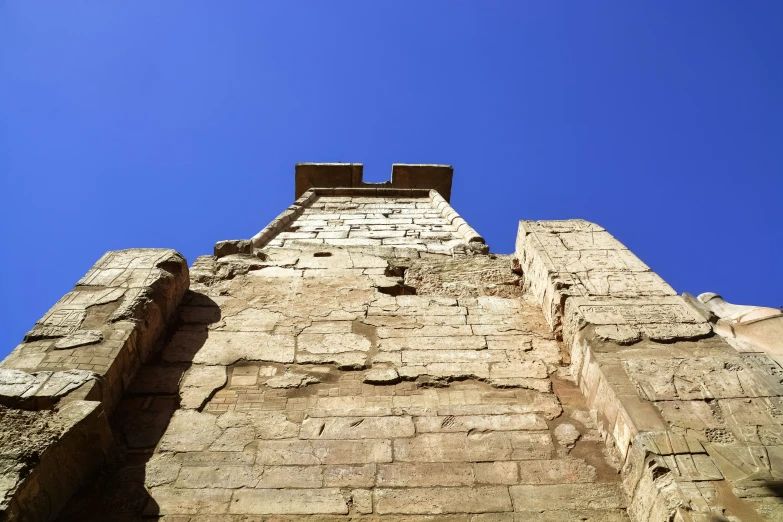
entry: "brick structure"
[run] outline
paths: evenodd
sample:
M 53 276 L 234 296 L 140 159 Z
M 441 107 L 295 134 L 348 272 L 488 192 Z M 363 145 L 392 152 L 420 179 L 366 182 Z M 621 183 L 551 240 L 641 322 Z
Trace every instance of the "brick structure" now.
M 528 521 L 652 522 L 783 521 L 783 387 L 772 335 L 755 349 L 751 334 L 727 340 L 713 331 L 716 323 L 736 332 L 697 299 L 682 297 L 601 227 L 581 220 L 521 222 L 514 255 L 491 255 L 484 240 L 450 205 L 452 168 L 438 165 L 394 165 L 390 183 L 364 184 L 360 164 L 299 164 L 296 169 L 295 202 L 253 238 L 220 242 L 188 269 L 180 254 L 166 249 L 109 252 L 34 327 L 0 367 L 0 509 L 2 520 L 163 520 L 173 522 L 328 521 L 349 520 L 461 522 Z M 773 312 L 743 314 L 769 321 L 740 331 L 755 331 L 779 318 Z

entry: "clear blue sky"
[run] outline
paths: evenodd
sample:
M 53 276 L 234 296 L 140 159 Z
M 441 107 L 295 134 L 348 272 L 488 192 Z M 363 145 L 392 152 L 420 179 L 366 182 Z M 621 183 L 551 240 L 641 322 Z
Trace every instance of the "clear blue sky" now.
M 386 180 L 393 162 L 454 164 L 453 206 L 501 253 L 512 252 L 518 219 L 585 218 L 603 225 L 680 292 L 717 291 L 733 302 L 780 306 L 783 302 L 783 1 L 524 2 L 481 1 L 346 2 L 236 1 L 39 2 L 0 0 L 0 175 L 2 242 L 0 261 L 0 357 L 12 349 L 32 325 L 106 250 L 133 247 L 172 247 L 192 261 L 222 239 L 251 237 L 293 201 L 294 162 L 361 162 L 370 181 Z

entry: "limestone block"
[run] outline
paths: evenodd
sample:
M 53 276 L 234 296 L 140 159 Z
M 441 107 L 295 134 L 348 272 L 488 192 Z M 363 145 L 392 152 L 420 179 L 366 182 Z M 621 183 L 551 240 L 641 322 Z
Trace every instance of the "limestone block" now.
M 192 452 L 177 453 L 172 456 L 180 465 L 197 467 L 232 466 L 253 466 L 255 459 L 255 452 L 248 451 L 242 452 L 224 452 L 202 451 L 194 451 Z
M 282 314 L 278 312 L 273 312 L 266 310 L 254 308 L 246 308 L 233 315 L 224 315 L 222 318 L 222 324 L 214 329 L 243 332 L 272 332 L 275 326 L 282 318 Z
M 354 333 L 336 334 L 303 334 L 298 335 L 297 343 L 298 349 L 314 354 L 331 354 L 347 352 L 368 352 L 372 346 L 370 340 L 363 336 Z
M 559 522 L 577 520 L 581 522 L 630 522 L 625 510 L 588 510 L 584 509 L 574 510 L 568 510 L 552 509 L 545 511 L 522 511 L 515 513 L 514 522 Z
M 208 366 L 194 365 L 187 370 L 183 379 L 180 389 L 180 407 L 187 409 L 200 409 L 213 394 L 218 389 L 224 386 L 227 380 L 226 373 L 226 368 L 223 366 Z
M 160 442 L 160 450 L 166 452 L 201 451 L 207 449 L 221 434 L 221 430 L 216 424 L 216 417 L 211 414 L 186 409 L 175 412 Z
M 376 464 L 364 464 L 362 465 L 334 465 L 326 466 L 323 472 L 323 482 L 325 487 L 372 487 L 375 483 Z
M 412 439 L 399 439 L 394 441 L 394 451 L 395 459 L 404 462 L 471 462 L 495 460 L 521 460 L 549 458 L 554 450 L 549 432 L 520 432 L 516 431 L 494 432 L 476 432 L 467 434 L 459 433 L 423 433 Z
M 717 443 L 705 443 L 704 445 L 712 461 L 717 467 L 723 477 L 739 487 L 751 481 L 780 481 L 783 477 L 783 462 L 780 447 L 767 447 L 760 444 L 733 443 L 728 444 Z M 704 460 L 706 473 L 711 475 L 715 473 Z
M 253 426 L 227 427 L 224 432 L 209 446 L 209 450 L 214 451 L 231 451 L 240 452 L 245 450 L 255 439 L 255 431 Z
M 283 439 L 298 437 L 300 426 L 298 423 L 289 421 L 284 413 L 275 411 L 250 411 L 246 412 L 234 411 L 229 411 L 218 416 L 216 420 L 216 425 L 221 429 L 228 430 L 234 428 L 251 427 L 255 432 L 255 438 L 266 440 Z
M 363 379 L 364 382 L 370 384 L 394 384 L 400 381 L 400 377 L 397 370 L 393 367 L 387 368 L 382 368 L 378 367 L 370 370 L 365 373 Z M 380 362 L 377 356 L 373 361 L 373 363 Z
M 472 461 L 501 460 L 522 460 L 551 458 L 554 448 L 549 432 L 532 432 L 502 431 L 500 432 L 473 432 L 468 434 L 468 448 Z
M 407 337 L 412 333 L 422 337 L 446 337 L 469 336 L 474 335 L 469 325 L 446 325 L 442 326 L 432 325 L 426 325 L 416 329 L 412 332 L 407 329 L 397 329 L 382 327 L 377 329 L 377 334 L 380 339 L 403 337 Z
M 187 489 L 173 488 L 168 486 L 152 487 L 148 492 L 155 503 L 149 503 L 147 509 L 151 511 L 149 515 L 208 514 L 216 514 L 225 513 L 229 505 L 233 490 L 211 488 Z
M 389 489 L 378 488 L 374 490 L 375 506 L 375 511 L 380 514 L 391 514 L 395 513 L 408 514 L 470 513 L 504 512 L 512 510 L 511 500 L 507 487 L 499 487 L 485 486 L 481 487 L 415 488 Z
M 152 456 L 150 460 L 146 463 L 144 470 L 144 485 L 149 488 L 174 482 L 177 478 L 181 468 L 181 464 L 170 454 L 164 453 Z
M 240 489 L 235 492 L 229 509 L 230 513 L 242 514 L 348 514 L 347 502 L 338 488 L 322 488 L 320 489 Z
M 305 419 L 302 424 L 299 437 L 303 439 L 315 439 L 319 440 L 338 439 L 384 439 L 392 437 L 412 437 L 415 432 L 414 423 L 410 417 L 389 416 L 391 417 L 377 417 L 359 418 L 351 417 L 345 418 L 339 417 L 327 419 Z
M 94 372 L 83 370 L 69 370 L 57 372 L 38 372 L 31 374 L 19 370 L 5 369 L 0 368 L 0 404 L 31 409 L 51 408 L 58 400 L 81 387 L 98 381 L 98 376 Z
M 285 441 L 270 440 L 259 441 L 258 448 L 257 463 L 267 465 L 307 465 L 330 464 L 363 464 L 385 462 L 390 462 L 392 458 L 392 449 L 390 440 L 347 441 L 339 440 L 313 441 L 308 440 L 292 441 Z
M 263 361 L 285 363 L 291 363 L 294 359 L 294 337 L 289 335 L 278 335 L 261 332 L 246 332 L 200 331 L 178 330 L 163 352 L 163 360 L 167 362 L 192 362 L 196 364 L 229 366 L 240 360 L 249 361 Z
M 0 369 L 0 396 L 5 400 L 20 399 L 31 391 L 34 393 L 40 386 L 51 374 L 51 372 L 45 372 L 38 374 L 30 374 L 24 371 L 9 369 Z
M 473 468 L 470 463 L 462 462 L 449 462 L 445 463 L 435 462 L 407 462 L 403 463 L 378 464 L 377 486 L 382 487 L 411 487 L 434 486 L 464 486 L 473 484 L 474 480 Z
M 260 479 L 262 473 L 261 469 L 248 466 L 221 466 L 199 467 L 183 466 L 174 487 L 180 488 L 197 489 L 210 488 L 233 489 L 244 487 L 256 487 Z
M 504 366 L 505 358 L 501 352 L 485 350 L 481 351 L 469 350 L 402 350 L 402 363 L 408 365 L 430 365 L 427 363 L 446 363 L 450 364 L 465 363 L 500 363 Z M 546 376 L 546 370 L 544 367 L 544 376 Z
M 693 455 L 687 454 L 663 456 L 662 459 L 673 474 L 676 479 L 684 481 L 722 480 L 723 476 L 712 460 L 708 455 L 702 454 Z
M 303 271 L 298 269 L 279 267 L 271 266 L 269 267 L 265 267 L 261 269 L 250 272 L 248 275 L 255 278 L 271 279 L 284 278 L 301 278 L 303 274 Z
M 596 483 L 586 484 L 527 485 L 516 485 L 508 488 L 513 499 L 515 511 L 531 511 L 535 510 L 544 511 L 556 507 L 561 510 L 569 510 L 580 511 L 585 509 L 594 510 L 605 510 L 618 509 L 626 507 L 626 502 L 620 489 L 616 484 Z
M 552 460 L 530 460 L 519 463 L 520 471 L 520 484 L 561 484 L 594 482 L 598 473 L 594 467 L 579 459 L 565 458 Z
M 424 416 L 416 418 L 416 433 L 441 432 L 453 432 L 490 431 L 547 430 L 547 423 L 541 418 L 534 414 L 515 414 L 511 413 L 504 415 L 479 415 L 457 416 Z
M 314 354 L 302 351 L 297 353 L 296 358 L 296 362 L 300 364 L 335 364 L 340 370 L 360 370 L 365 368 L 367 364 L 367 353 L 363 352 L 330 353 Z
M 446 350 L 450 349 L 459 350 L 480 350 L 485 349 L 487 345 L 484 337 L 471 335 L 467 336 L 439 337 L 425 337 L 416 335 L 417 329 L 407 330 L 410 336 L 381 339 L 379 343 L 379 349 L 385 351 L 414 350 Z
M 489 379 L 489 364 L 484 362 L 474 362 L 472 363 L 432 363 L 425 366 L 427 374 L 436 377 L 451 380 L 474 378 L 479 379 Z
M 228 255 L 237 254 L 252 254 L 252 250 L 253 246 L 251 241 L 245 240 L 228 240 L 217 242 L 214 247 L 214 255 L 217 259 Z
M 492 364 L 490 367 L 490 379 L 519 378 L 544 378 L 548 377 L 548 372 L 546 366 L 540 361 L 525 361 L 516 363 L 504 363 Z
M 519 483 L 519 467 L 517 462 L 513 461 L 498 461 L 494 462 L 474 463 L 475 481 L 478 484 L 506 484 L 510 485 Z
M 353 509 L 360 514 L 367 514 L 372 513 L 373 509 L 372 493 L 371 490 L 363 489 L 355 489 L 351 491 L 351 500 Z
M 99 330 L 76 330 L 61 338 L 54 344 L 54 349 L 67 349 L 99 343 L 103 340 L 103 333 Z
M 285 389 L 305 387 L 311 384 L 315 384 L 320 382 L 320 380 L 312 375 L 290 372 L 286 372 L 284 375 L 267 379 L 264 384 L 270 388 L 276 388 Z

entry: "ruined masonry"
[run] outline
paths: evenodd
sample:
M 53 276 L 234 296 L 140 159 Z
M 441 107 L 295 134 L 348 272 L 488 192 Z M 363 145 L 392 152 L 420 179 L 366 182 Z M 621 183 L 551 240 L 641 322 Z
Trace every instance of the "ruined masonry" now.
M 515 254 L 492 255 L 483 238 L 450 206 L 452 167 L 437 165 L 394 165 L 389 183 L 365 184 L 359 164 L 300 164 L 295 167 L 295 202 L 251 239 L 218 242 L 213 255 L 198 257 L 191 266 L 174 250 L 136 249 L 109 252 L 27 332 L 21 344 L 0 364 L 0 520 L 221 522 L 354 521 L 511 522 L 660 522 L 783 521 L 783 314 L 778 310 L 728 304 L 718 294 L 679 295 L 602 227 L 582 220 L 520 221 Z

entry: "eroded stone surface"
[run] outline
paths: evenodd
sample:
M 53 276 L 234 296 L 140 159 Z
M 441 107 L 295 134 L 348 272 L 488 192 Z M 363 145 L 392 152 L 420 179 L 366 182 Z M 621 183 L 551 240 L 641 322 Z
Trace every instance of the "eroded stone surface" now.
M 180 313 L 182 322 L 163 348 L 161 361 L 145 366 L 125 414 L 114 419 L 119 431 L 137 451 L 146 447 L 154 456 L 146 463 L 148 494 L 120 509 L 144 503 L 145 514 L 211 516 L 220 513 L 232 521 L 243 515 L 309 517 L 373 516 L 385 520 L 425 516 L 472 516 L 487 512 L 515 517 L 509 488 L 519 484 L 596 484 L 600 473 L 583 459 L 558 455 L 553 420 L 563 414 L 564 404 L 554 391 L 551 377 L 563 364 L 561 348 L 505 257 L 452 257 L 450 252 L 433 259 L 395 239 L 407 237 L 399 226 L 416 223 L 395 223 L 392 228 L 374 230 L 373 242 L 393 231 L 394 248 L 306 243 L 304 238 L 291 238 L 296 248 L 265 247 L 263 266 L 243 273 L 212 271 L 193 285 L 191 298 Z M 601 436 L 575 443 L 572 451 L 588 452 L 596 462 L 604 462 Z M 320 200 L 335 216 L 355 203 L 336 196 Z M 565 398 L 567 411 L 586 408 L 575 393 Z M 399 200 L 401 213 L 418 211 L 418 201 Z M 149 431 L 159 437 L 139 437 L 139 408 Z M 437 218 L 421 218 L 427 233 L 437 232 Z M 106 499 L 139 496 L 131 490 Z M 199 491 L 210 491 L 204 498 L 187 502 Z M 80 500 L 74 499 L 70 513 L 79 513 Z M 109 488 L 118 475 L 96 489 Z

